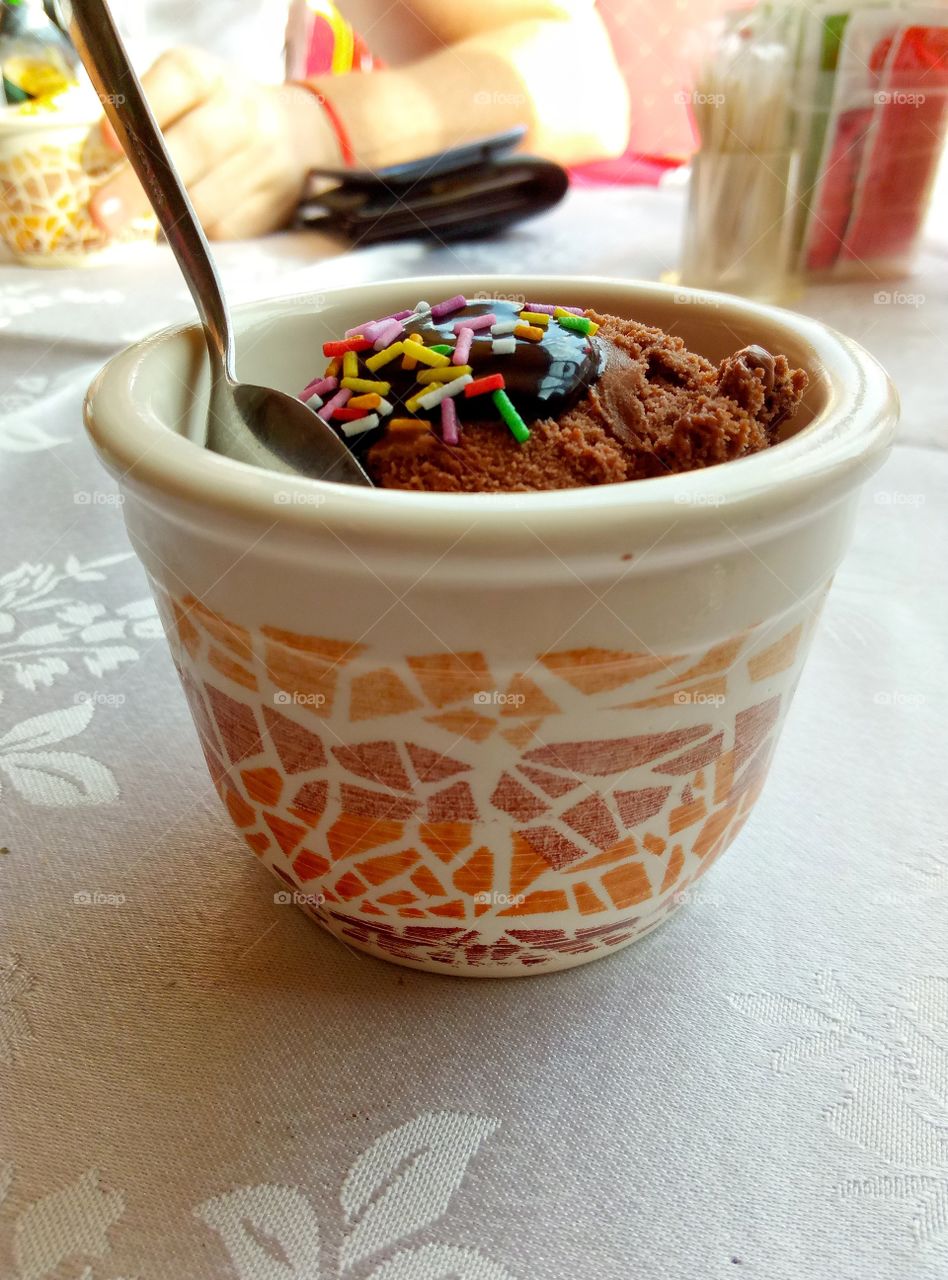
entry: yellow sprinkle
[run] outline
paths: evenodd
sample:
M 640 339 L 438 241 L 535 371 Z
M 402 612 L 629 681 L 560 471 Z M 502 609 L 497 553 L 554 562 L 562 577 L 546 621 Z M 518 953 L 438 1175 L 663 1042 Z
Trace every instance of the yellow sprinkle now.
M 599 330 L 600 326 L 598 323 L 590 321 L 589 324 L 590 326 L 587 332 L 586 336 L 589 337 L 593 336 Z
M 544 335 L 541 328 L 527 324 L 522 324 L 515 327 L 513 336 L 535 342 L 541 341 Z
M 418 345 L 424 345 L 423 339 L 421 335 L 417 333 L 409 334 L 409 338 L 403 342 L 403 348 L 405 352 L 405 356 L 400 367 L 404 370 L 409 371 L 414 370 L 417 364 L 417 358 L 409 354 L 405 342 L 410 341 Z
M 425 385 L 451 381 L 458 377 L 472 373 L 472 367 L 466 364 L 462 365 L 453 365 L 449 365 L 430 368 L 423 371 L 416 375 L 418 383 Z
M 519 318 L 523 321 L 531 325 L 545 328 L 549 324 L 550 316 L 544 313 L 537 313 L 524 310 L 519 313 Z
M 354 376 L 345 376 L 341 382 L 341 387 L 352 391 L 386 396 L 391 389 L 391 383 L 387 381 L 375 381 Z
M 559 318 L 565 316 L 574 316 L 575 313 L 564 308 L 560 307 L 554 307 L 554 317 Z
M 404 341 L 404 345 L 406 357 L 415 361 L 419 361 L 431 367 L 439 367 L 451 364 L 448 355 L 436 352 L 427 347 L 414 336 Z
M 413 414 L 417 413 L 420 407 L 420 401 L 422 397 L 428 393 L 429 388 L 426 387 L 405 402 L 405 408 L 409 414 Z
M 378 408 L 381 403 L 381 397 L 377 394 L 364 394 L 350 398 L 346 407 L 350 408 L 372 410 Z
M 346 351 L 343 356 L 342 368 L 344 379 L 355 379 L 358 375 L 358 357 L 356 352 L 352 351 Z
M 375 372 L 402 354 L 404 350 L 404 343 L 399 341 L 366 359 L 365 363 L 367 368 L 373 372 Z

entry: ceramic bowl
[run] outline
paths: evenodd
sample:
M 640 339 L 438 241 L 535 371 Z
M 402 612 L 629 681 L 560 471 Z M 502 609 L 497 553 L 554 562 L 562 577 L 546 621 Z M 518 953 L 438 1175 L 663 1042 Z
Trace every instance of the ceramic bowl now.
M 121 160 L 100 141 L 98 126 L 102 114 L 100 104 L 94 97 L 89 104 L 81 98 L 66 111 L 40 111 L 32 115 L 22 115 L 17 107 L 0 108 L 0 239 L 15 259 L 29 266 L 69 267 L 93 265 L 105 261 L 131 257 L 141 251 L 142 243 L 154 243 L 157 227 L 152 213 L 132 220 L 119 236 L 110 236 L 93 221 L 88 208 L 92 195 L 111 175 Z
M 767 452 L 698 472 L 617 485 L 534 494 L 466 495 L 367 490 L 268 473 L 215 455 L 199 447 L 207 401 L 206 359 L 199 330 L 169 329 L 115 357 L 89 390 L 86 422 L 102 459 L 121 484 L 130 539 L 148 574 L 214 784 L 248 848 L 278 879 L 277 902 L 296 903 L 347 944 L 404 965 L 453 974 L 507 976 L 563 969 L 612 952 L 662 922 L 735 838 L 759 796 L 828 586 L 849 542 L 858 492 L 889 449 L 897 412 L 893 389 L 880 367 L 854 343 L 807 318 L 733 298 L 634 282 L 548 277 L 457 277 L 399 281 L 245 307 L 238 316 L 241 377 L 297 392 L 320 367 L 320 345 L 364 317 L 455 294 L 523 297 L 589 307 L 663 326 L 714 361 L 752 341 L 784 353 L 810 373 L 809 390 L 791 436 Z

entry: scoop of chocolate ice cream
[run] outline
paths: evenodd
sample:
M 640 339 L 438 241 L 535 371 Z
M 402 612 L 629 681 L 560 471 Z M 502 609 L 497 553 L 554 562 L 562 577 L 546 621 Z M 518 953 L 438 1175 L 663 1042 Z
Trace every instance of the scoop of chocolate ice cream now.
M 778 426 L 796 410 L 808 380 L 803 370 L 792 369 L 786 359 L 754 345 L 725 358 L 718 366 L 686 348 L 682 340 L 657 328 L 589 311 L 584 313 L 600 327 L 592 341 L 600 352 L 600 372 L 576 402 L 555 417 L 543 416 L 529 422 L 531 438 L 520 444 L 496 414 L 461 425 L 457 444 L 447 445 L 435 430 L 404 425 L 385 432 L 369 447 L 365 460 L 374 482 L 382 487 L 442 491 L 532 491 L 613 483 L 712 466 L 764 449 L 774 443 Z

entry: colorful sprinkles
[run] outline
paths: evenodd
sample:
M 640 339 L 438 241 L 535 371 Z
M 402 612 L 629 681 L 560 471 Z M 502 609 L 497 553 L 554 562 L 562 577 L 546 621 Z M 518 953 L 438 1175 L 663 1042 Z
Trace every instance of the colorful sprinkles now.
M 462 326 L 457 332 L 457 340 L 451 360 L 456 365 L 464 365 L 469 357 L 474 334 L 474 330 L 468 326 Z
M 324 420 L 329 421 L 337 409 L 343 408 L 351 397 L 353 393 L 348 389 L 341 389 L 327 402 L 322 407 L 320 411 L 321 416 Z
M 403 321 L 394 319 L 387 323 L 379 330 L 373 344 L 376 351 L 381 351 L 385 349 L 402 336 L 405 331 Z
M 464 374 L 473 374 L 472 366 L 465 364 L 452 364 L 450 365 L 425 369 L 417 375 L 417 381 L 421 384 L 425 385 L 433 383 L 450 381 Z
M 404 342 L 397 342 L 365 360 L 366 366 L 370 371 L 375 372 L 404 353 Z
M 346 331 L 342 339 L 323 343 L 322 349 L 329 362 L 324 374 L 311 380 L 298 396 L 336 426 L 345 438 L 353 438 L 381 427 L 394 434 L 434 431 L 433 424 L 419 412 L 438 409 L 440 417 L 440 437 L 447 446 L 458 445 L 463 424 L 459 417 L 458 403 L 487 396 L 515 440 L 523 445 L 531 438 L 529 427 L 509 395 L 503 373 L 478 374 L 472 350 L 494 356 L 511 356 L 521 344 L 542 343 L 554 325 L 589 340 L 600 327 L 579 308 L 532 302 L 521 303 L 513 317 L 491 311 L 449 319 L 473 303 L 461 294 L 433 305 L 421 300 L 412 308 L 367 321 Z M 402 370 L 413 372 L 417 384 L 401 404 L 391 404 L 392 381 L 375 375 L 400 358 Z M 418 326 L 440 324 L 437 343 L 427 344 Z M 592 352 L 592 343 L 585 342 L 586 352 Z
M 378 427 L 380 419 L 377 413 L 370 413 L 355 420 L 351 420 L 342 425 L 343 434 L 348 437 L 352 437 L 374 428 Z
M 578 308 L 558 306 L 540 303 L 530 302 L 524 303 L 524 309 L 530 312 L 538 314 L 546 314 L 549 316 L 557 316 L 562 313 L 580 316 L 584 314 L 582 309 Z
M 365 379 L 355 376 L 345 376 L 342 381 L 342 386 L 352 391 L 367 394 L 375 394 L 381 396 L 387 395 L 391 389 L 391 383 L 387 381 L 377 381 Z
M 578 317 L 564 312 L 563 314 L 557 317 L 562 327 L 572 330 L 587 336 L 592 336 L 597 330 L 599 326 L 585 317 Z
M 468 305 L 465 295 L 455 295 L 455 296 L 434 306 L 430 307 L 430 311 L 433 319 L 440 320 L 457 311 L 462 309 Z
M 471 384 L 473 380 L 470 374 L 465 374 L 447 383 L 443 383 L 434 387 L 429 391 L 418 398 L 418 402 L 422 408 L 427 410 L 433 408 L 442 403 L 444 399 L 458 395 L 466 386 Z
M 456 333 L 459 333 L 460 329 L 465 327 L 475 332 L 485 329 L 489 329 L 498 322 L 498 318 L 492 311 L 478 316 L 465 318 L 456 322 L 454 329 Z
M 311 381 L 299 394 L 299 399 L 305 402 L 314 396 L 323 397 L 329 392 L 337 389 L 338 383 L 337 378 L 324 376 Z
M 469 398 L 504 388 L 505 382 L 503 374 L 492 374 L 473 381 L 465 387 L 465 396 Z
M 530 431 L 505 391 L 501 389 L 492 392 L 492 399 L 501 416 L 518 442 L 522 443 L 529 439 Z
M 336 357 L 365 350 L 371 347 L 373 343 L 359 334 L 340 341 L 323 343 L 323 354 L 328 357 Z
M 458 422 L 456 406 L 453 398 L 447 398 L 441 402 L 441 414 L 442 440 L 449 445 L 455 445 L 459 443 Z
M 435 352 L 432 348 L 425 346 L 422 337 L 416 334 L 413 338 L 407 339 L 404 343 L 405 354 L 416 361 L 431 367 L 445 366 L 450 363 L 448 356 L 439 352 Z

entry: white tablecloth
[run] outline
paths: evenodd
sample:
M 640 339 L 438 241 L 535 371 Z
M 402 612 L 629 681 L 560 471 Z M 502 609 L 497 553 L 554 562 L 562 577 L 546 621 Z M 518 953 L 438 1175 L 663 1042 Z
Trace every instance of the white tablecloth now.
M 948 1274 L 948 936 L 945 594 L 948 539 L 948 245 L 931 242 L 914 277 L 877 302 L 873 285 L 813 288 L 799 306 L 861 339 L 892 370 L 904 398 L 903 442 L 866 490 L 854 547 L 839 574 L 766 791 L 743 835 L 684 908 L 654 935 L 609 959 L 564 974 L 514 981 L 455 981 L 399 969 L 348 951 L 273 897 L 273 882 L 243 849 L 214 793 L 114 495 L 80 428 L 80 399 L 91 373 L 113 349 L 191 308 L 166 250 L 140 268 L 51 273 L 0 267 L 0 440 L 3 516 L 0 574 L 0 1276 L 26 1280 L 448 1280 L 764 1277 L 768 1280 L 935 1280 Z M 292 236 L 219 250 L 227 288 L 236 299 L 398 274 L 524 269 L 654 277 L 675 263 L 682 205 L 678 192 L 576 192 L 561 209 L 497 242 L 433 250 L 413 245 L 316 260 L 312 238 Z

